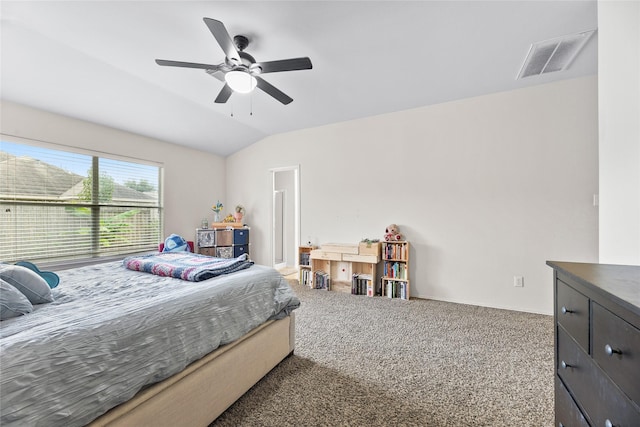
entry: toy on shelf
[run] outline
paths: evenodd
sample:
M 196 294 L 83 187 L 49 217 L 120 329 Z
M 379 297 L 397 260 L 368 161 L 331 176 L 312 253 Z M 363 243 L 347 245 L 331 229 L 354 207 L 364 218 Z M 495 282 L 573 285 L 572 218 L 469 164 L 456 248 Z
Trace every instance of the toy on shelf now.
M 384 238 L 385 241 L 401 241 L 403 238 L 402 234 L 400 234 L 398 226 L 395 224 L 390 224 L 386 229 L 385 231 Z
M 237 205 L 235 208 L 235 212 L 233 215 L 236 222 L 242 222 L 243 217 L 245 212 L 245 208 L 241 205 Z

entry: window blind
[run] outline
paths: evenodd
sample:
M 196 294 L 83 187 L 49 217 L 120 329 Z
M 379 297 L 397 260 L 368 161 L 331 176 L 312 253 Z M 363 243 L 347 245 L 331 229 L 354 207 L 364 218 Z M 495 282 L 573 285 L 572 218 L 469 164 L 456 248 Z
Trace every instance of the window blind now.
M 0 143 L 0 261 L 9 262 L 20 260 L 41 261 L 63 261 L 126 254 L 156 249 L 161 235 L 162 217 L 160 178 L 161 168 L 141 163 L 34 146 L 7 141 L 3 138 Z

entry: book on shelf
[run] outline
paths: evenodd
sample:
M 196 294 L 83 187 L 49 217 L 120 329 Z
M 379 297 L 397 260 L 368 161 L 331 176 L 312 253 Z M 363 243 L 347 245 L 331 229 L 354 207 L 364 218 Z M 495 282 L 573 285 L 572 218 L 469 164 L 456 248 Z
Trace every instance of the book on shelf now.
M 352 275 L 351 293 L 355 295 L 364 295 L 373 296 L 373 277 L 369 274 L 358 273 Z
M 384 262 L 383 272 L 385 277 L 402 279 L 406 279 L 406 267 L 407 269 L 406 263 L 400 262 Z
M 401 282 L 400 285 L 400 290 L 399 297 L 402 299 L 407 299 L 407 283 L 405 282 Z
M 382 250 L 382 258 L 386 260 L 407 260 L 407 246 L 406 242 L 401 242 L 393 243 L 387 242 L 383 243 Z
M 369 297 L 371 297 L 375 296 L 375 291 L 374 287 L 373 280 L 368 280 L 366 284 L 366 295 Z
M 407 294 L 408 283 L 403 281 L 387 280 L 385 286 L 385 293 L 388 298 L 394 298 L 407 299 L 408 292 Z
M 307 286 L 311 284 L 311 271 L 307 269 L 301 269 L 300 272 L 300 284 L 303 285 L 307 285 Z
M 300 265 L 303 266 L 309 266 L 310 264 L 310 254 L 308 253 L 300 253 Z
M 330 281 L 331 282 L 329 274 L 323 271 L 316 271 L 315 274 L 313 287 L 316 289 L 330 290 L 331 285 Z

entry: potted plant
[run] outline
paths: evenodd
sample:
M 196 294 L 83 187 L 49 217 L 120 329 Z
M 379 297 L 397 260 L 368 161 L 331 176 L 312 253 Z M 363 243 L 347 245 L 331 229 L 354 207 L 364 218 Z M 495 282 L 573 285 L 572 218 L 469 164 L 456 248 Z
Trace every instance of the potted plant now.
M 236 222 L 240 222 L 241 223 L 245 212 L 245 208 L 241 205 L 236 205 L 235 210 L 234 217 Z

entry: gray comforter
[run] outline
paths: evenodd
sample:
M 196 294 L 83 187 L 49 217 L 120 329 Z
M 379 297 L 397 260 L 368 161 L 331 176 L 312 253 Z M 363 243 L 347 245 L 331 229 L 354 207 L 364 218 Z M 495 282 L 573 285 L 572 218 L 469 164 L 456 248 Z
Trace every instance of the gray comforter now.
M 255 265 L 245 270 L 199 282 L 191 282 L 127 270 L 120 261 L 60 272 L 60 285 L 53 290 L 54 303 L 36 305 L 33 313 L 0 322 L 0 426 L 77 426 L 86 424 L 111 408 L 129 399 L 142 388 L 171 376 L 218 347 L 231 342 L 268 320 L 282 318 L 299 306 L 299 301 L 282 276 L 271 268 Z

